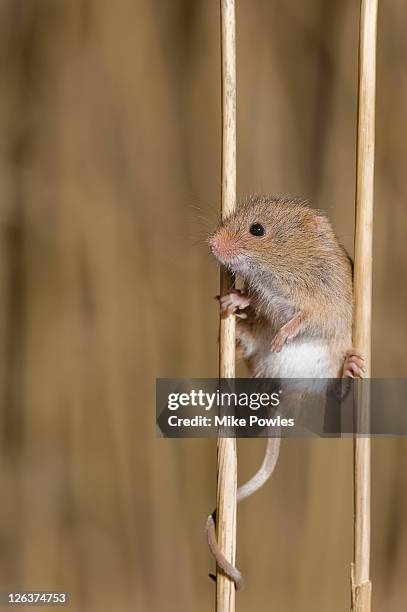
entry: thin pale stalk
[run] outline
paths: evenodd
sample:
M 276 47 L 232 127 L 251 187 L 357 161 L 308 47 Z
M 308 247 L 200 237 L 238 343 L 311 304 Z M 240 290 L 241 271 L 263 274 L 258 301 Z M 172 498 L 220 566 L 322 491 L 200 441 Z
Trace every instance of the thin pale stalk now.
M 372 279 L 373 206 L 374 186 L 375 122 L 376 56 L 376 39 L 378 0 L 361 0 L 359 63 L 358 118 L 357 153 L 356 210 L 354 283 L 355 305 L 353 339 L 354 346 L 363 351 L 366 359 L 366 379 L 371 377 L 371 325 Z M 370 437 L 356 437 L 354 443 L 354 560 L 352 566 L 352 612 L 371 612 L 370 551 Z M 369 386 L 365 384 L 357 384 L 356 395 L 357 424 L 364 429 L 369 421 Z
M 221 16 L 222 92 L 222 194 L 221 213 L 222 219 L 226 217 L 233 211 L 236 201 L 236 70 L 235 47 L 235 0 L 220 0 Z M 217 451 L 217 541 L 222 552 L 231 563 L 235 564 L 236 544 L 236 494 L 237 472 L 236 442 L 234 438 L 223 438 L 219 435 Z M 220 318 L 219 359 L 219 374 L 221 378 L 235 378 L 235 317 Z M 235 584 L 217 567 L 216 600 L 216 611 L 221 612 L 233 612 L 235 608 Z M 220 288 L 222 295 L 234 286 L 234 278 L 223 268 L 220 275 Z

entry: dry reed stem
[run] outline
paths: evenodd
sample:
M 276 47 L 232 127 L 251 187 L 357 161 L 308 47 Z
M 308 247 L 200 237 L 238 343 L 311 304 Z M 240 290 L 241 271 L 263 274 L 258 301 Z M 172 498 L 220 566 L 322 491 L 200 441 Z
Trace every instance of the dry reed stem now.
M 223 219 L 234 210 L 236 199 L 236 71 L 235 48 L 235 0 L 221 0 L 220 6 L 221 10 L 222 88 L 222 195 L 221 214 Z M 236 439 L 219 437 L 217 451 L 217 542 L 225 557 L 233 564 L 235 563 L 236 541 L 236 494 L 237 472 Z M 220 318 L 219 374 L 221 378 L 233 378 L 235 374 L 235 317 Z M 217 567 L 216 608 L 217 612 L 233 612 L 235 608 L 235 584 Z M 220 287 L 221 295 L 234 286 L 234 278 L 223 268 L 220 275 Z
M 371 378 L 371 313 L 372 291 L 372 254 L 374 175 L 375 125 L 376 39 L 378 0 L 361 0 L 360 28 L 357 157 L 355 255 L 354 278 L 355 303 L 353 343 L 364 352 L 366 359 L 366 377 Z M 370 438 L 356 436 L 354 442 L 354 561 L 352 565 L 352 612 L 371 612 L 370 551 Z M 368 385 L 364 383 L 356 386 L 356 396 L 357 423 L 365 427 L 369 420 L 369 409 L 370 397 Z

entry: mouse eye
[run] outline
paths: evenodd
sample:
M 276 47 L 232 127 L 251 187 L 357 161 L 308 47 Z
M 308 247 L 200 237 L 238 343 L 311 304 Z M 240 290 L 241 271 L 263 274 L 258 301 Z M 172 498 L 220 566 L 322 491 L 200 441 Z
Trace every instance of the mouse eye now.
M 265 233 L 265 229 L 263 225 L 259 223 L 255 223 L 251 225 L 249 230 L 252 235 L 257 237 L 259 236 L 263 236 Z

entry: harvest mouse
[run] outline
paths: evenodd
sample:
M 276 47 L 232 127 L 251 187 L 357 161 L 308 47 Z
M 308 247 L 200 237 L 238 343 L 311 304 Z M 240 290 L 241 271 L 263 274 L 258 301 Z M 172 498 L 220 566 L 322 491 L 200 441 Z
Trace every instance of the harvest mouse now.
M 337 238 L 327 217 L 295 198 L 254 195 L 243 201 L 209 238 L 210 249 L 217 260 L 244 280 L 244 291 L 235 290 L 219 298 L 222 316 L 236 315 L 236 338 L 239 349 L 253 377 L 280 378 L 313 378 L 362 377 L 365 370 L 363 354 L 352 348 L 352 262 Z M 278 457 L 280 438 L 269 438 L 265 457 L 261 469 L 251 480 L 238 490 L 238 501 L 250 495 L 263 485 L 274 469 Z M 209 516 L 207 527 L 208 543 L 219 565 L 235 582 L 238 589 L 241 585 L 241 573 L 227 561 L 217 547 L 213 517 Z

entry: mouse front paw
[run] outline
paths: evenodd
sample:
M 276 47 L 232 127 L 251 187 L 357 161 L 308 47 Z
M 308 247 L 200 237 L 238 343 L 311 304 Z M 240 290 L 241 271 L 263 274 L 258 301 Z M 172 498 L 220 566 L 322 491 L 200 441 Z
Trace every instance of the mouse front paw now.
M 289 339 L 289 335 L 281 329 L 275 336 L 272 342 L 271 349 L 272 353 L 273 352 L 279 353 L 283 347 L 288 341 Z
M 353 348 L 347 351 L 343 367 L 343 372 L 342 377 L 345 378 L 363 378 L 366 371 L 366 365 L 365 358 L 362 352 Z
M 300 331 L 302 322 L 302 315 L 298 314 L 285 324 L 281 328 L 277 333 L 273 339 L 271 347 L 271 351 L 277 353 L 281 351 L 284 345 L 291 341 L 297 336 Z
M 250 304 L 250 297 L 238 290 L 233 290 L 227 294 L 223 296 L 218 296 L 217 299 L 219 299 L 220 305 L 221 316 L 225 318 L 230 315 L 235 314 L 239 318 L 243 319 L 247 318 L 247 314 L 243 312 Z

